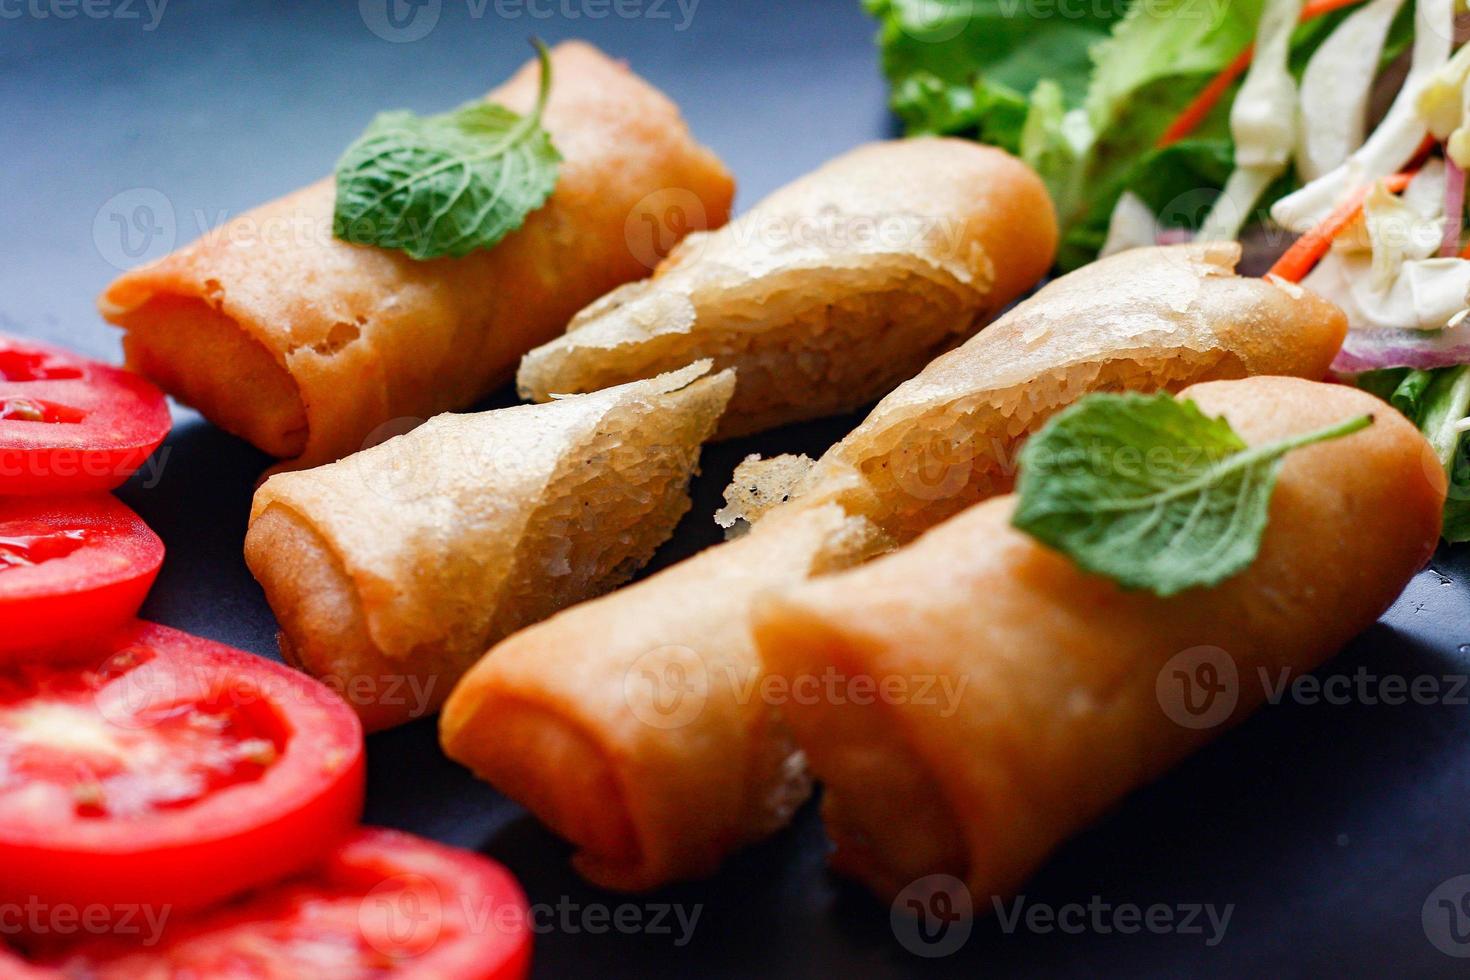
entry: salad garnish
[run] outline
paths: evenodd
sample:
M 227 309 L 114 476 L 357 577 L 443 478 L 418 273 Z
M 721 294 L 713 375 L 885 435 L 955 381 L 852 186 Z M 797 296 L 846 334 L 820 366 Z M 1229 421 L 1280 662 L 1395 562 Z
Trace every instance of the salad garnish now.
M 1421 396 L 1393 400 L 1432 440 L 1453 483 L 1462 469 L 1470 499 L 1470 465 L 1464 436 L 1470 426 L 1470 315 L 1470 243 L 1465 242 L 1466 171 L 1470 168 L 1470 45 L 1455 40 L 1460 0 L 1227 0 L 1206 10 L 1192 0 L 1138 0 L 1072 18 L 966 0 L 864 0 L 883 26 L 879 36 L 896 109 L 911 131 L 969 135 L 1016 152 L 1042 175 L 1055 202 L 1064 235 L 1058 263 L 1067 269 L 1126 248 L 1191 240 L 1241 239 L 1257 268 L 1279 281 L 1298 283 L 1332 300 L 1347 313 L 1349 330 L 1333 372 L 1387 396 L 1404 383 Z M 1470 512 L 1457 524 L 1453 484 L 1445 536 L 1470 535 Z

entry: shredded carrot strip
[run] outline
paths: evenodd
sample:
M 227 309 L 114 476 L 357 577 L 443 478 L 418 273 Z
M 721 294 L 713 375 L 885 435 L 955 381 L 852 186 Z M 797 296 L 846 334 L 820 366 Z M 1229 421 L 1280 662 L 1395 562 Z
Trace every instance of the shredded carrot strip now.
M 1355 220 L 1363 208 L 1366 197 L 1372 184 L 1358 186 L 1348 193 L 1322 222 L 1299 237 L 1266 273 L 1291 282 L 1300 282 L 1326 254 L 1333 240 Z M 1393 193 L 1401 193 L 1407 186 L 1416 171 L 1409 170 L 1382 178 L 1388 190 Z
M 1303 7 L 1300 18 L 1303 22 L 1354 4 L 1360 0 L 1309 0 Z
M 1210 113 L 1232 84 L 1247 71 L 1253 57 L 1254 50 L 1253 45 L 1243 51 L 1192 100 L 1156 142 L 1156 147 L 1164 148 L 1183 139 L 1196 129 Z
M 1157 140 L 1156 148 L 1164 148 L 1185 138 L 1206 119 L 1234 82 L 1247 72 L 1253 58 L 1254 46 L 1250 45 L 1244 50 L 1191 101 Z M 1299 20 L 1304 22 L 1356 3 L 1362 0 L 1310 0 L 1303 7 Z
M 1468 244 L 1458 253 L 1458 257 L 1464 259 L 1470 259 L 1470 244 Z

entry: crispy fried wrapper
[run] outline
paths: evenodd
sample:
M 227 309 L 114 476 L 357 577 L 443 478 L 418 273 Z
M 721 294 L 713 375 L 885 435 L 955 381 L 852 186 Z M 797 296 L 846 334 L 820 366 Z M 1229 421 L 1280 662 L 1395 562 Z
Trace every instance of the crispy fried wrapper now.
M 889 900 L 925 876 L 944 873 L 963 880 L 981 912 L 1013 894 L 1059 844 L 1265 702 L 1271 685 L 1312 670 L 1380 616 L 1432 554 L 1438 537 L 1446 481 L 1431 448 L 1412 425 L 1368 394 L 1343 386 L 1275 377 L 1206 383 L 1183 391 L 1211 416 L 1223 415 L 1249 444 L 1261 444 L 1372 413 L 1376 423 L 1358 433 L 1289 453 L 1273 495 L 1261 551 L 1250 567 L 1222 584 L 1163 598 L 1093 575 L 1009 525 L 1016 500 L 1008 495 L 977 505 L 926 533 L 910 545 L 865 567 L 764 596 L 758 603 L 753 627 L 769 675 L 796 691 L 821 683 L 822 696 L 789 700 L 785 715 L 825 787 L 824 814 L 838 867 Z M 888 693 L 859 702 L 854 683 Z
M 735 849 L 783 825 L 806 784 L 778 703 L 765 695 L 749 621 L 755 596 L 861 562 L 989 495 L 1006 491 L 1018 442 L 1061 406 L 1092 390 L 1181 388 L 1197 380 L 1260 373 L 1322 377 L 1346 329 L 1342 312 L 1318 298 L 1233 274 L 1238 247 L 1192 246 L 1128 253 L 1060 279 L 893 392 L 856 431 L 806 471 L 800 458 L 742 465 L 727 500 L 726 521 L 755 525 L 744 535 L 617 593 L 560 614 L 501 643 L 466 677 L 441 716 L 445 750 L 520 802 L 577 846 L 576 867 L 600 885 L 637 890 L 710 873 Z
M 960 140 L 931 138 L 871 144 L 849 152 L 773 194 L 719 231 L 690 235 L 659 267 L 654 277 L 616 290 L 578 314 L 565 334 L 526 355 L 517 380 L 524 397 L 541 401 L 555 393 L 587 391 L 671 369 L 703 356 L 737 370 L 737 391 L 720 429 L 721 437 L 748 434 L 789 422 L 839 413 L 867 405 L 919 370 L 936 355 L 964 340 L 1039 279 L 1051 264 L 1058 234 L 1044 186 L 1028 168 L 999 150 Z
M 553 51 L 554 83 L 543 121 L 565 161 L 550 200 L 496 246 L 460 257 L 418 261 L 399 251 L 349 244 L 331 237 L 336 183 L 330 178 L 247 213 L 161 260 L 118 277 L 98 301 L 105 316 L 123 329 L 128 364 L 216 423 L 297 469 L 329 462 L 360 449 L 383 423 L 463 408 L 510 378 L 522 353 L 559 335 L 577 309 L 618 285 L 647 275 L 657 260 L 647 225 L 653 219 L 658 241 L 726 222 L 734 185 L 718 158 L 693 140 L 675 105 L 624 66 L 584 43 L 565 43 Z M 533 62 L 486 98 L 523 113 L 533 106 L 539 79 Z M 661 224 L 668 198 L 680 201 L 684 216 L 674 227 Z
M 343 688 L 369 728 L 385 728 L 436 709 L 461 675 L 496 641 L 565 607 L 622 585 L 647 561 L 691 505 L 686 491 L 703 443 L 712 433 L 734 389 L 731 371 L 710 375 L 708 361 L 657 378 L 553 402 L 467 415 L 444 415 L 374 448 L 317 469 L 275 475 L 256 494 L 244 553 L 281 624 L 281 648 L 288 661 Z

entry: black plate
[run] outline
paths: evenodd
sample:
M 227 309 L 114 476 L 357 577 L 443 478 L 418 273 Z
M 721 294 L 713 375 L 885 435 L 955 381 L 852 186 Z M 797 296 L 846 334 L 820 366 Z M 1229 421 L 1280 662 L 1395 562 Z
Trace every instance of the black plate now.
M 792 829 L 738 858 L 714 881 L 631 898 L 589 889 L 567 869 L 567 850 L 516 807 L 441 757 L 429 723 L 371 738 L 368 820 L 484 851 L 511 866 L 545 910 L 535 963 L 538 976 L 825 976 L 1159 974 L 1463 974 L 1469 964 L 1438 949 L 1470 954 L 1470 909 L 1438 906 L 1468 889 L 1434 889 L 1470 868 L 1470 712 L 1462 686 L 1470 658 L 1466 552 L 1444 550 L 1379 625 L 1318 674 L 1351 682 L 1346 703 L 1288 703 L 1263 712 L 1059 852 L 1027 887 L 1027 903 L 1059 911 L 1080 902 L 1063 929 L 1012 928 L 989 916 L 952 955 L 920 958 L 893 937 L 887 909 L 823 871 L 824 839 L 815 806 L 806 807 Z M 739 177 L 744 205 L 854 144 L 891 133 L 868 22 L 854 0 L 464 0 L 169 3 L 111 0 L 0 0 L 0 149 L 7 178 L 0 199 L 0 327 L 116 358 L 117 338 L 94 313 L 93 298 L 121 267 L 158 254 L 233 215 L 322 175 L 377 109 L 444 110 L 490 87 L 527 56 L 526 36 L 585 37 L 627 60 L 681 104 L 697 135 L 720 153 Z M 274 655 L 273 621 L 239 554 L 252 484 L 267 460 L 181 409 L 159 483 L 136 479 L 122 494 L 165 537 L 170 554 L 145 616 L 266 655 Z M 719 539 L 710 517 L 734 465 L 748 451 L 821 450 L 853 422 L 801 426 L 708 451 L 692 514 L 658 560 L 662 566 Z M 1370 704 L 1358 695 L 1358 678 L 1430 678 L 1433 703 Z M 599 916 L 631 903 L 647 927 L 666 905 L 698 917 L 688 942 L 672 912 L 655 929 L 598 931 Z M 1233 909 L 1222 940 L 1176 928 L 1193 904 Z M 1128 907 L 1169 909 L 1177 926 L 1122 934 Z M 402 5 L 403 18 L 384 19 L 385 1 Z

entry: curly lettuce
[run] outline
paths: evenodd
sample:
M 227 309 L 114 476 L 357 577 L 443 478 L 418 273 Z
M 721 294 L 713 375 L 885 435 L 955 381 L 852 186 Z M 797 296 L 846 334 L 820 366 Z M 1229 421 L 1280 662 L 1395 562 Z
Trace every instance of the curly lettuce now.
M 878 20 L 883 69 L 892 86 L 892 107 L 910 134 L 962 134 L 1017 152 L 1032 92 L 1043 78 L 1057 86 L 1069 104 L 1079 104 L 1087 90 L 1092 70 L 1090 50 L 1121 16 L 1121 3 L 1067 4 L 1063 0 L 1041 5 L 1013 0 L 863 0 L 865 6 Z
M 1063 233 L 1058 265 L 1069 270 L 1093 259 L 1105 240 L 1112 208 L 1128 190 L 1157 210 L 1162 225 L 1196 229 L 1235 165 L 1228 118 L 1234 87 L 1185 141 L 1159 150 L 1159 137 L 1209 82 L 1253 42 L 1265 0 L 1157 0 L 1093 4 L 1029 4 L 1014 0 L 863 0 L 878 20 L 883 67 L 892 85 L 892 105 L 908 132 L 968 135 L 1017 153 L 1040 173 L 1054 199 Z M 1349 12 L 1342 11 L 1301 24 L 1292 34 L 1289 66 L 1298 79 L 1313 52 Z M 1382 59 L 1394 58 L 1412 38 L 1412 5 L 1405 5 L 1382 52 Z M 1267 201 L 1283 195 L 1296 184 L 1289 174 L 1266 192 Z

